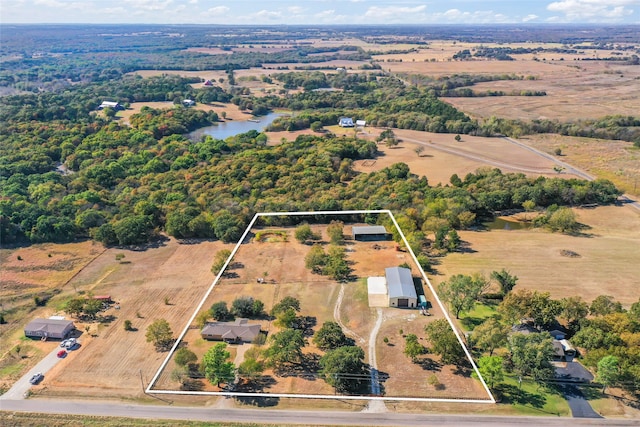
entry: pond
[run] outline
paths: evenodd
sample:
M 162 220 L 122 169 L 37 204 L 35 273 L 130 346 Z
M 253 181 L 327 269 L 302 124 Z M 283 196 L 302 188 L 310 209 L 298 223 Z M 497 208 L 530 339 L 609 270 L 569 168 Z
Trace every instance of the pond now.
M 493 221 L 482 223 L 488 230 L 518 230 L 527 229 L 531 228 L 531 223 L 524 222 L 512 221 L 506 219 L 502 217 L 496 217 Z
M 203 136 L 208 135 L 212 136 L 213 138 L 223 140 L 229 137 L 248 132 L 252 130 L 262 131 L 277 118 L 286 114 L 272 112 L 264 116 L 260 116 L 250 121 L 236 121 L 228 120 L 214 125 L 201 128 L 187 134 L 188 138 L 194 141 L 200 141 Z

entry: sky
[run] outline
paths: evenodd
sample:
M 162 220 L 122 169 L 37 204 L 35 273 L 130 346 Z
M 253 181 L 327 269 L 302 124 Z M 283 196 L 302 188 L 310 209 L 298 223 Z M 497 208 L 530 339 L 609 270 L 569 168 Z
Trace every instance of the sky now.
M 411 0 L 254 0 L 115 0 L 0 0 L 0 23 L 136 23 L 179 24 L 275 25 L 412 24 L 488 24 L 511 23 L 575 23 L 640 24 L 640 0 L 433 0 L 429 1 Z

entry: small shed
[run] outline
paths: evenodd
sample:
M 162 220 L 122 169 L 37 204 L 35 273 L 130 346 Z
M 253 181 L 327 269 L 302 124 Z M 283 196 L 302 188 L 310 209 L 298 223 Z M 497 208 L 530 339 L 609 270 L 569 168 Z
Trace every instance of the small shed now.
M 204 86 L 213 86 L 213 84 L 211 80 L 207 80 L 204 82 Z
M 387 240 L 389 236 L 384 226 L 352 226 L 352 233 L 354 240 L 365 241 L 374 241 Z
M 554 330 L 549 331 L 550 335 L 555 339 L 558 340 L 562 340 L 566 338 L 566 332 L 563 331 L 558 329 L 554 329 Z
M 252 342 L 260 334 L 261 330 L 260 324 L 248 324 L 246 319 L 239 318 L 234 322 L 211 322 L 206 324 L 201 331 L 201 336 L 205 339 L 209 340 L 222 341 L 230 343 Z
M 417 295 L 411 273 L 411 270 L 401 267 L 390 267 L 385 269 L 385 275 L 388 289 L 389 307 L 410 308 L 417 308 Z
M 75 326 L 73 321 L 56 318 L 42 319 L 44 318 L 37 318 L 27 324 L 24 329 L 25 336 L 33 338 L 39 338 L 46 339 L 50 338 L 57 339 L 65 339 L 71 332 L 75 330 Z
M 182 104 L 186 107 L 188 107 L 195 106 L 196 102 L 194 100 L 188 99 L 184 99 L 182 102 Z
M 364 120 L 356 120 L 355 124 L 357 125 L 355 126 L 362 128 L 366 126 L 366 121 Z

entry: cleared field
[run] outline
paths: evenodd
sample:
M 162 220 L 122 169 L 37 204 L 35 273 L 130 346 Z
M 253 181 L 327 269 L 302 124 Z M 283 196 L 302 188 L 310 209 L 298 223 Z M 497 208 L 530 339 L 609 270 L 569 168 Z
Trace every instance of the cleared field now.
M 627 307 L 638 300 L 638 286 L 640 250 L 640 215 L 630 208 L 618 206 L 607 206 L 591 209 L 575 209 L 579 222 L 589 226 L 582 236 L 571 236 L 547 231 L 542 229 L 524 230 L 460 231 L 461 240 L 469 242 L 472 252 L 451 254 L 441 259 L 441 264 L 437 266 L 439 275 L 434 277 L 434 282 L 439 283 L 446 280 L 453 274 L 483 273 L 488 277 L 492 271 L 504 268 L 519 278 L 516 288 L 550 292 L 553 299 L 578 295 L 589 302 L 599 295 L 610 295 Z M 580 257 L 569 257 L 561 255 L 563 250 L 575 251 Z
M 225 112 L 226 116 L 225 120 L 236 120 L 240 121 L 252 119 L 253 115 L 246 111 L 241 111 L 237 105 L 230 103 L 202 104 L 198 103 L 192 108 L 205 111 L 215 111 L 222 120 L 221 112 Z M 131 103 L 129 108 L 117 112 L 116 118 L 121 119 L 123 123 L 129 125 L 130 118 L 135 114 L 139 113 L 144 106 L 156 109 L 170 109 L 176 107 L 172 102 L 166 101 L 168 102 L 137 102 Z
M 501 138 L 487 138 L 464 135 L 459 143 L 455 140 L 453 135 L 404 130 L 394 130 L 395 134 L 401 141 L 397 147 L 388 147 L 383 143 L 378 144 L 378 149 L 382 154 L 374 160 L 359 160 L 354 162 L 354 169 L 359 172 L 367 173 L 379 170 L 399 162 L 406 163 L 410 168 L 411 172 L 420 176 L 426 176 L 431 184 L 448 184 L 452 174 L 456 173 L 461 177 L 482 167 L 496 167 L 505 172 L 520 172 L 530 176 L 557 176 L 573 178 L 571 174 L 558 175 L 553 169 L 555 163 Z M 382 129 L 365 128 L 370 139 L 376 137 Z M 419 155 L 414 150 L 419 147 L 425 148 Z

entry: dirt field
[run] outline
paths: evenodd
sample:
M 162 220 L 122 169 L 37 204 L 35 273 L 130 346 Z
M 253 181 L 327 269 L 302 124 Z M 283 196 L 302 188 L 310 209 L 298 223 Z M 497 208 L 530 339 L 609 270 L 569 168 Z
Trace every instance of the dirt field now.
M 226 112 L 226 120 L 237 120 L 241 121 L 250 119 L 254 116 L 244 111 L 241 111 L 235 104 L 229 103 L 203 104 L 198 103 L 192 108 L 205 111 L 215 111 L 222 120 L 221 112 Z M 140 112 L 142 108 L 146 106 L 155 109 L 169 109 L 174 108 L 174 104 L 168 101 L 166 102 L 137 102 L 131 103 L 128 109 L 120 111 L 116 114 L 116 118 L 121 119 L 123 123 L 129 125 L 129 120 L 131 116 Z
M 484 166 L 497 167 L 505 173 L 512 172 L 521 172 L 531 176 L 559 176 L 571 178 L 575 176 L 568 174 L 559 175 L 553 169 L 554 163 L 531 152 L 500 138 L 490 138 L 463 136 L 461 142 L 456 142 L 453 134 L 442 134 L 405 130 L 395 130 L 395 134 L 402 141 L 397 147 L 388 147 L 383 143 L 378 144 L 378 150 L 383 153 L 375 160 L 359 160 L 354 163 L 354 170 L 366 173 L 379 170 L 399 162 L 406 163 L 414 174 L 426 176 L 431 185 L 448 184 L 452 174 L 456 173 L 461 177 Z M 366 132 L 372 137 L 381 131 L 378 129 L 366 128 Z M 419 156 L 414 150 L 422 145 L 425 149 Z
M 451 254 L 443 258 L 437 268 L 440 275 L 433 277 L 434 282 L 439 283 L 454 274 L 484 273 L 488 277 L 492 271 L 504 268 L 519 278 L 516 288 L 547 291 L 555 298 L 579 295 L 588 303 L 600 294 L 610 295 L 627 307 L 638 300 L 638 286 L 640 250 L 640 215 L 629 207 L 607 206 L 593 209 L 575 209 L 579 222 L 589 226 L 582 237 L 569 236 L 540 229 L 526 230 L 495 230 L 488 232 L 461 231 L 460 238 L 470 244 L 471 252 Z M 561 254 L 562 249 L 578 253 L 580 257 L 568 257 Z

